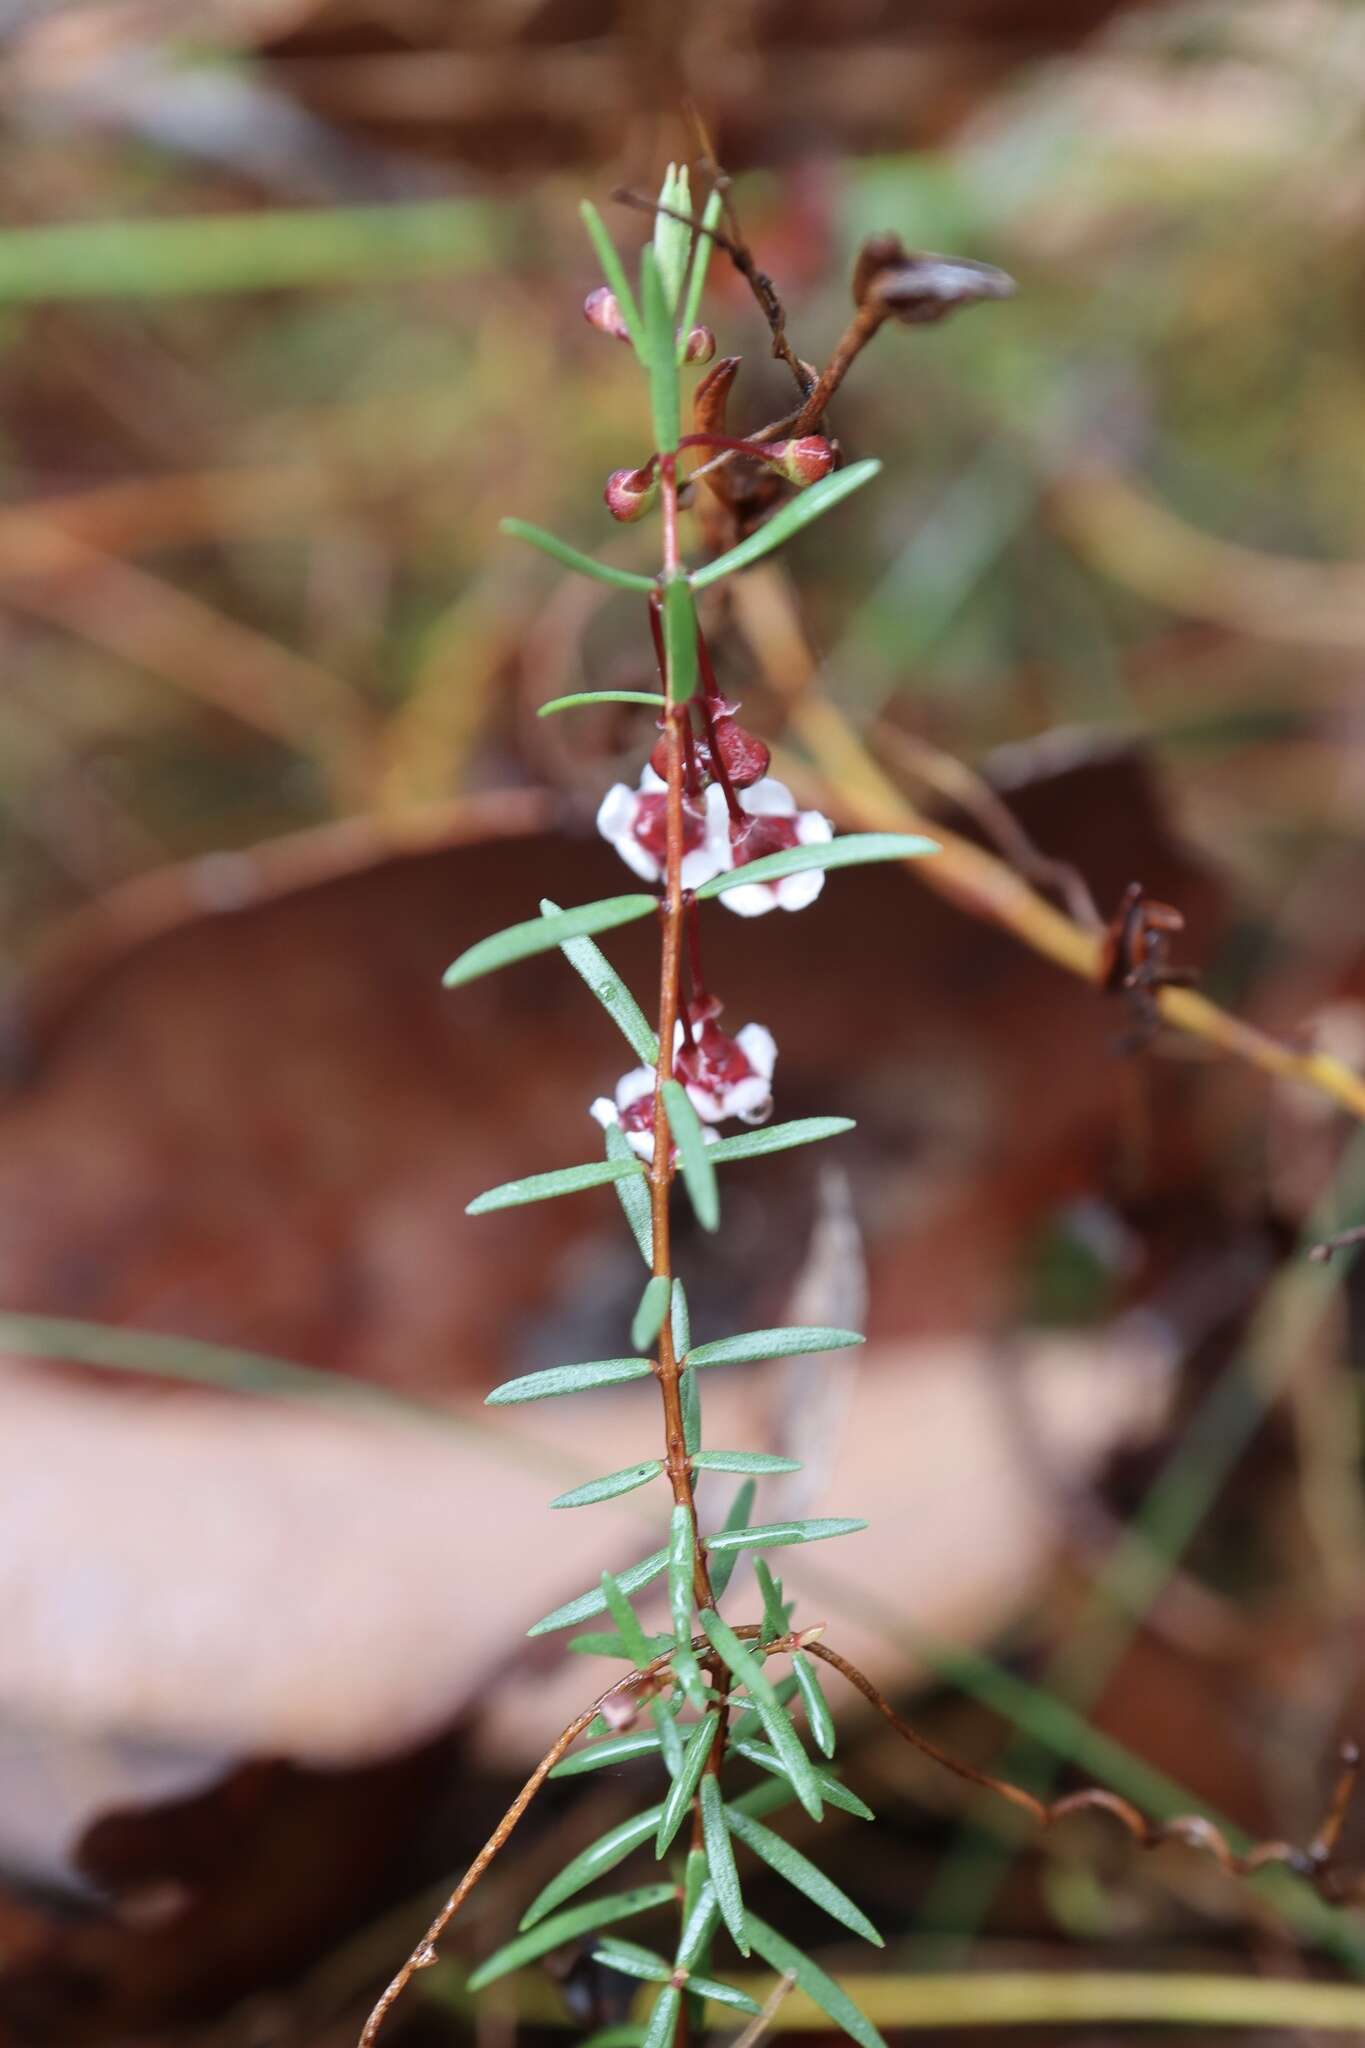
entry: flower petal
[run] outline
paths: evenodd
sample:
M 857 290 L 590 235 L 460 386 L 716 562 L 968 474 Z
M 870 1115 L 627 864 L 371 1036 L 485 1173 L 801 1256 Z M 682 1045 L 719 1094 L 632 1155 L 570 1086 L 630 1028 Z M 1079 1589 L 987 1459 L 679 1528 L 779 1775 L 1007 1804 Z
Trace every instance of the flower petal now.
M 785 911 L 798 911 L 812 904 L 821 893 L 826 879 L 825 871 L 817 868 L 782 877 L 773 887 L 778 905 Z
M 793 817 L 797 815 L 797 806 L 791 790 L 776 778 L 766 777 L 739 793 L 739 801 L 743 809 L 753 815 Z
M 762 884 L 747 884 L 729 888 L 721 894 L 719 899 L 724 906 L 736 914 L 747 918 L 761 915 L 778 908 L 778 900 L 772 885 Z
M 755 1073 L 770 1082 L 774 1071 L 777 1052 L 776 1042 L 771 1032 L 761 1024 L 751 1023 L 744 1026 L 736 1035 L 736 1041 Z

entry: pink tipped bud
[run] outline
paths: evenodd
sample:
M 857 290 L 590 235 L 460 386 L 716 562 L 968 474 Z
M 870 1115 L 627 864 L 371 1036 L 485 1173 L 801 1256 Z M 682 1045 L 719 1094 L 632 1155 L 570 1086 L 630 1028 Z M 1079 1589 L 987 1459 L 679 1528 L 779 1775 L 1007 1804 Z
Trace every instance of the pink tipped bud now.
M 765 460 L 773 466 L 791 483 L 804 488 L 820 480 L 831 471 L 834 461 L 834 451 L 830 442 L 821 436 L 811 435 L 772 444 L 764 450 Z
M 585 319 L 597 330 L 622 341 L 629 341 L 629 334 L 616 297 L 607 286 L 602 285 L 590 292 L 584 302 L 583 311 Z
M 657 481 L 652 463 L 643 468 L 634 470 L 623 469 L 615 471 L 608 478 L 603 494 L 605 502 L 613 518 L 624 523 L 631 523 L 645 516 L 652 507 L 658 495 Z
M 715 357 L 717 343 L 714 334 L 707 326 L 699 325 L 690 330 L 687 338 L 683 360 L 689 364 L 707 364 Z

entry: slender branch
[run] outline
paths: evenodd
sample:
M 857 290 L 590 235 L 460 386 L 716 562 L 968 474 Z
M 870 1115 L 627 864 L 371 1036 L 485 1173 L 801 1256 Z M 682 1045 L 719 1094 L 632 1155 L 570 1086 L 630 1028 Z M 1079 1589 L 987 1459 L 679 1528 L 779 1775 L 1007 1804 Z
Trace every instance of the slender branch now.
M 358 2048 L 371 2048 L 387 2015 L 418 1971 L 437 1961 L 436 1947 L 447 1927 L 502 1850 L 552 1770 L 608 1703 L 626 1694 L 639 1694 L 668 1671 L 674 1651 L 669 1649 L 643 1667 L 631 1671 L 603 1691 L 592 1704 L 571 1721 L 547 1751 L 402 1966 L 378 1999 L 359 2038 Z M 740 1637 L 753 1642 L 761 1658 L 814 1647 L 814 1631 L 805 1628 L 763 1644 L 761 1626 L 746 1623 L 733 1630 Z M 694 1652 L 710 1652 L 709 1638 L 700 1634 L 691 1640 Z
M 1016 1784 L 989 1774 L 939 1748 L 904 1720 L 863 1672 L 822 1642 L 811 1641 L 807 1653 L 833 1667 L 870 1702 L 903 1740 L 959 1779 L 997 1795 L 1028 1815 L 1044 1831 L 1077 1812 L 1100 1811 L 1114 1816 L 1143 1849 L 1151 1850 L 1173 1841 L 1208 1854 L 1227 1874 L 1244 1878 L 1277 1863 L 1310 1882 L 1326 1897 L 1341 1897 L 1341 1879 L 1332 1866 L 1341 1831 L 1360 1774 L 1361 1754 L 1355 1743 L 1343 1743 L 1339 1753 L 1339 1769 L 1321 1825 L 1306 1849 L 1275 1839 L 1258 1842 L 1244 1852 L 1235 1851 L 1222 1830 L 1205 1816 L 1190 1814 L 1152 1823 L 1129 1801 L 1106 1788 L 1091 1787 L 1045 1802 Z

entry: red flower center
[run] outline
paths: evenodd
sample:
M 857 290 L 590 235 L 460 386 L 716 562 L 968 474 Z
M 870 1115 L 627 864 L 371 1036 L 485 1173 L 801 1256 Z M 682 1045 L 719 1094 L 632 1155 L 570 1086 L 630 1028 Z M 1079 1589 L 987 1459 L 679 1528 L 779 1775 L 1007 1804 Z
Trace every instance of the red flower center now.
M 675 1071 L 681 1080 L 718 1095 L 753 1073 L 751 1064 L 737 1042 L 712 1022 L 708 1021 L 694 1029 L 692 1044 L 680 1047 L 675 1063 Z
M 630 828 L 632 835 L 641 846 L 661 867 L 665 865 L 667 856 L 667 792 L 649 792 L 637 796 L 635 814 Z M 703 845 L 705 834 L 705 819 L 701 808 L 685 797 L 682 807 L 684 855 Z
M 644 1132 L 652 1129 L 654 1118 L 654 1095 L 652 1091 L 640 1096 L 619 1113 L 620 1127 L 627 1132 Z
M 738 867 L 764 856 L 796 846 L 799 842 L 796 817 L 762 815 L 753 817 L 746 826 L 737 831 L 732 828 L 733 863 Z

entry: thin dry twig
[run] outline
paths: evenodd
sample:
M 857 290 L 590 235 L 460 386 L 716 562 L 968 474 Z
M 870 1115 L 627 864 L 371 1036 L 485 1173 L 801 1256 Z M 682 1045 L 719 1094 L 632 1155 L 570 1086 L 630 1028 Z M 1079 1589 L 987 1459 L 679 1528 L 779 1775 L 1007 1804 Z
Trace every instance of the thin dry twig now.
M 796 1983 L 795 1972 L 789 1970 L 780 1977 L 765 2001 L 760 2012 L 754 2016 L 733 2044 L 733 2048 L 755 2048 L 774 2023 L 780 2009 Z

